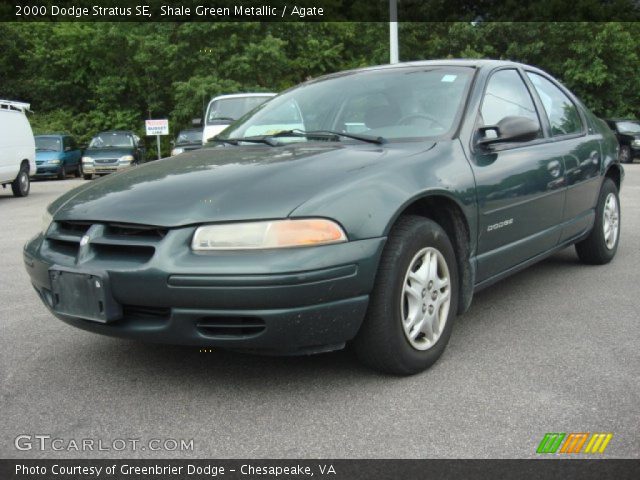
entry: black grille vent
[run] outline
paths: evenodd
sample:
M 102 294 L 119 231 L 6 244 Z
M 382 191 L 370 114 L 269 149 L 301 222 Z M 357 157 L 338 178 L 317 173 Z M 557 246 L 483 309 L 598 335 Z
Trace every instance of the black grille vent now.
M 168 319 L 171 313 L 171 308 L 145 306 L 127 305 L 123 305 L 123 317 L 126 318 L 149 319 Z
M 98 235 L 92 236 L 89 247 L 99 260 L 115 259 L 132 263 L 146 263 L 154 254 L 156 248 L 169 230 L 152 226 L 109 223 L 102 225 Z M 79 251 L 81 238 L 88 233 L 93 224 L 88 222 L 59 221 L 52 225 L 47 234 L 47 244 L 49 249 L 55 253 L 69 257 L 75 257 Z
M 262 333 L 266 327 L 263 319 L 255 317 L 211 316 L 213 317 L 204 317 L 199 320 L 196 327 L 205 335 L 211 337 L 236 338 L 242 338 L 256 335 Z

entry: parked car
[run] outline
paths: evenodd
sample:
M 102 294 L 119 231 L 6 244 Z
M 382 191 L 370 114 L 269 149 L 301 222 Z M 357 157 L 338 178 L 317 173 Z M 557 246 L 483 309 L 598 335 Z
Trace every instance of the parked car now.
M 632 119 L 607 119 L 606 121 L 617 137 L 619 144 L 619 158 L 621 163 L 633 163 L 634 159 L 640 157 L 640 121 Z
M 82 176 L 82 162 L 81 164 L 82 151 L 73 136 L 65 134 L 49 134 L 35 136 L 36 153 L 36 171 L 34 177 L 56 177 L 61 180 L 65 179 L 68 173 L 74 173 L 76 177 Z
M 0 100 L 0 184 L 5 188 L 10 184 L 14 196 L 19 197 L 28 196 L 30 189 L 30 176 L 36 171 L 35 160 L 35 145 L 32 130 L 25 113 L 31 107 L 27 103 L 4 100 Z
M 103 175 L 124 170 L 136 165 L 144 163 L 146 154 L 146 149 L 141 139 L 133 131 L 118 130 L 102 132 L 93 137 L 82 157 L 82 164 L 83 176 L 85 180 L 90 180 L 94 175 Z
M 24 259 L 30 278 L 45 305 L 64 322 L 91 332 L 155 342 L 218 347 L 273 354 L 307 354 L 340 349 L 351 341 L 363 363 L 394 374 L 415 374 L 434 363 L 447 345 L 456 315 L 468 310 L 474 293 L 572 244 L 581 260 L 589 264 L 606 264 L 616 255 L 620 230 L 619 192 L 624 173 L 616 157 L 617 142 L 611 130 L 555 79 L 535 67 L 506 61 L 444 60 L 382 66 L 325 76 L 285 92 L 222 133 L 212 146 L 142 166 L 132 175 L 108 177 L 96 188 L 78 189 L 65 194 L 48 207 L 42 232 L 25 246 Z M 276 125 L 296 125 L 302 121 L 303 129 L 273 130 Z M 347 133 L 347 124 L 362 131 Z
M 203 128 L 192 128 L 190 129 L 185 129 L 180 131 L 174 142 L 172 142 L 173 147 L 171 153 L 171 157 L 185 152 L 202 148 L 202 142 Z
M 212 99 L 208 104 L 205 117 L 205 124 L 203 132 L 202 143 L 204 144 L 227 127 L 233 122 L 276 95 L 275 93 L 243 93 L 241 94 L 222 95 Z

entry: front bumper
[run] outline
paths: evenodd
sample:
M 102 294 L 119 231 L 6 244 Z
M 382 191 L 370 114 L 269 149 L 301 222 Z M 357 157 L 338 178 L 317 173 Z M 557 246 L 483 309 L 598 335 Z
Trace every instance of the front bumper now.
M 98 163 L 82 163 L 83 174 L 92 174 L 101 175 L 113 173 L 125 170 L 131 168 L 132 164 L 106 163 L 102 164 Z
M 37 165 L 35 173 L 33 177 L 39 178 L 40 177 L 46 177 L 57 176 L 61 170 L 62 164 L 50 164 L 52 165 L 45 164 Z
M 340 348 L 355 336 L 364 317 L 385 238 L 377 238 L 319 247 L 262 251 L 193 253 L 189 247 L 194 227 L 169 230 L 147 258 L 138 257 L 127 247 L 120 251 L 116 248 L 103 249 L 97 237 L 82 251 L 75 251 L 57 239 L 67 237 L 49 233 L 47 238 L 40 234 L 24 246 L 24 261 L 32 282 L 41 299 L 54 315 L 69 324 L 96 333 L 162 343 L 244 349 L 273 354 L 302 354 Z M 108 280 L 113 299 L 123 308 L 121 317 L 107 324 L 61 314 L 53 308 L 52 289 L 49 270 L 53 268 L 72 268 L 76 272 L 98 273 Z M 95 241 L 96 251 L 90 251 Z

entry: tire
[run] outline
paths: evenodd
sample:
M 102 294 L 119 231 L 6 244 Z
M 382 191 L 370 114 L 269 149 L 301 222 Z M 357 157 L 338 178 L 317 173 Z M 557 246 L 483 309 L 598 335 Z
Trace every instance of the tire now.
M 29 195 L 30 189 L 30 181 L 28 167 L 24 165 L 22 165 L 19 172 L 17 178 L 11 183 L 11 187 L 14 197 L 25 197 Z
M 399 219 L 390 234 L 383 252 L 365 320 L 353 343 L 357 355 L 362 362 L 375 370 L 398 375 L 410 375 L 423 371 L 436 362 L 443 352 L 451 334 L 458 303 L 458 275 L 455 251 L 446 233 L 437 223 L 419 216 L 404 216 Z M 426 323 L 428 316 L 442 322 L 434 336 L 420 333 L 411 341 L 409 329 L 405 328 L 405 318 L 410 317 L 412 311 Z M 426 266 L 431 258 L 438 261 L 436 271 L 437 277 L 448 278 L 448 287 L 439 288 L 436 278 L 427 271 L 409 278 L 410 271 L 420 272 L 422 266 Z M 407 294 L 409 290 L 420 290 L 418 294 Z M 448 303 L 442 300 L 448 292 Z M 420 282 L 413 279 L 420 276 Z M 422 330 L 416 327 L 413 332 Z
M 58 180 L 65 180 L 66 178 L 66 169 L 64 165 L 62 165 L 58 174 L 57 177 Z
M 93 176 L 92 174 L 83 174 L 84 181 L 85 180 L 92 180 Z
M 594 265 L 602 265 L 610 262 L 616 254 L 620 238 L 621 222 L 620 205 L 617 187 L 611 178 L 606 178 L 602 185 L 596 208 L 596 213 L 594 226 L 588 237 L 575 245 L 578 256 L 583 263 Z M 610 232 L 615 237 L 608 236 L 606 232 Z
M 622 163 L 633 163 L 633 158 L 631 154 L 631 150 L 629 146 L 627 145 L 623 145 L 620 147 L 619 156 L 619 161 Z

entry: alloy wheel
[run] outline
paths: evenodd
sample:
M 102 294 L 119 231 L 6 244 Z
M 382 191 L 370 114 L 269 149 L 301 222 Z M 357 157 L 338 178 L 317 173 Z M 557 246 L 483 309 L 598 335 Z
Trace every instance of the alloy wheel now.
M 421 250 L 414 256 L 404 277 L 400 308 L 403 330 L 407 339 L 413 348 L 420 350 L 426 350 L 435 345 L 444 330 L 449 312 L 451 300 L 451 280 L 448 266 L 442 253 L 433 247 L 428 247 Z

